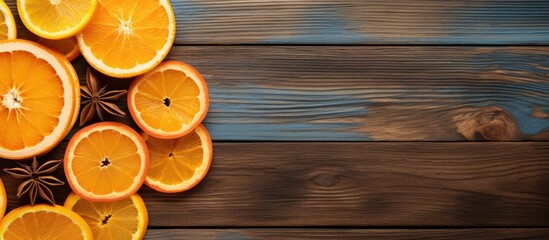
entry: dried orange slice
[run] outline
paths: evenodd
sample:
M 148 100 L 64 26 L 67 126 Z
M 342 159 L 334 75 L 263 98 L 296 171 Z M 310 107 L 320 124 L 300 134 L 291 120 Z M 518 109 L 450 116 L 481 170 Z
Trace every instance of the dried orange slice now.
M 127 198 L 136 192 L 142 184 L 147 173 L 149 162 L 149 155 L 147 147 L 140 135 L 128 126 L 113 122 L 101 122 L 82 129 L 72 137 L 67 147 L 65 154 L 64 168 L 66 177 L 73 191 L 82 198 L 90 201 L 99 202 L 114 201 Z
M 90 23 L 77 37 L 82 54 L 93 67 L 104 74 L 121 78 L 127 78 L 139 75 L 148 71 L 156 66 L 165 58 L 172 46 L 175 36 L 175 20 L 174 13 L 169 0 L 149 0 L 115 1 L 98 0 L 98 8 Z
M 7 204 L 7 197 L 5 188 L 3 183 L 1 179 L 0 180 L 0 219 L 4 216 Z
M 131 195 L 131 197 L 119 201 L 109 202 L 93 202 L 87 201 L 81 198 L 75 193 L 71 193 L 65 201 L 64 206 L 80 215 L 87 222 L 91 229 L 95 240 L 107 240 L 111 239 L 124 240 L 135 240 L 143 238 L 147 230 L 148 218 L 147 210 L 144 202 L 138 194 Z
M 76 38 L 72 37 L 69 38 L 57 40 L 52 40 L 44 38 L 38 38 L 37 42 L 45 46 L 58 52 L 66 57 L 68 61 L 72 61 L 80 55 L 80 52 Z
M 7 6 L 3 0 L 0 0 L 0 40 L 13 39 L 15 39 L 17 34 L 15 33 L 17 32 L 15 23 L 14 18 L 9 7 Z
M 74 111 L 78 111 L 78 80 L 70 63 L 61 55 L 36 43 L 24 40 L 7 40 L 0 43 L 0 135 L 0 158 L 23 159 L 43 154 L 50 150 L 60 142 L 68 132 L 74 123 L 73 119 Z
M 58 205 L 52 206 L 50 205 L 40 204 L 32 206 L 24 206 L 13 210 L 6 215 L 0 222 L 0 239 L 6 240 L 33 239 L 64 240 L 80 239 L 87 240 L 94 239 L 90 228 L 81 216 L 68 209 Z
M 199 125 L 194 131 L 180 138 L 174 139 L 162 139 L 154 138 L 145 133 L 142 135 L 148 147 L 150 156 L 150 167 L 145 182 L 148 186 L 158 191 L 168 193 L 172 193 L 185 191 L 193 187 L 201 181 L 206 175 L 211 165 L 213 154 L 213 150 L 212 141 L 207 130 L 203 125 Z
M 161 64 L 156 68 L 142 76 L 134 80 L 128 92 L 128 105 L 131 115 L 140 128 L 153 137 L 166 139 L 177 138 L 185 135 L 193 131 L 205 117 L 207 113 L 209 105 L 209 100 L 207 84 L 198 71 L 191 66 L 187 64 L 175 61 L 169 61 Z
M 17 6 L 20 17 L 26 27 L 35 34 L 41 37 L 49 39 L 64 39 L 76 35 L 87 25 L 95 11 L 97 4 L 97 0 L 51 0 L 47 1 L 41 0 L 17 0 Z

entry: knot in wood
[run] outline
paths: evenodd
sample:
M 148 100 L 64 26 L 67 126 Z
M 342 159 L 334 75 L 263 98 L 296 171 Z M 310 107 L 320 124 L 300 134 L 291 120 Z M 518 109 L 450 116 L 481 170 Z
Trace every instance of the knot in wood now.
M 471 112 L 454 117 L 454 121 L 456 124 L 457 132 L 463 135 L 467 140 L 482 140 L 503 141 L 516 140 L 519 136 L 519 131 L 515 120 L 511 114 L 502 108 L 495 106 L 490 106 L 481 108 Z

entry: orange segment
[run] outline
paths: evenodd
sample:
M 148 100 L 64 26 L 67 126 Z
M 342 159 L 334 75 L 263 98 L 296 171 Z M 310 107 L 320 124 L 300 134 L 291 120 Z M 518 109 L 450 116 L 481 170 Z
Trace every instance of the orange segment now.
M 17 5 L 20 16 L 25 26 L 32 32 L 41 37 L 51 39 L 64 39 L 76 35 L 87 25 L 95 11 L 97 4 L 97 0 L 51 0 L 47 1 L 41 0 L 17 0 Z
M 120 123 L 108 122 L 103 122 L 88 126 L 76 133 L 70 141 L 66 151 L 64 164 L 66 177 L 73 191 L 81 197 L 90 201 L 112 201 L 124 199 L 136 192 L 143 183 L 149 164 L 149 157 L 147 148 L 141 136 L 132 129 Z
M 98 0 L 98 8 L 90 23 L 77 37 L 82 54 L 91 65 L 102 73 L 115 77 L 128 78 L 144 73 L 155 67 L 165 58 L 172 46 L 175 36 L 175 17 L 169 0 L 142 0 L 124 1 Z
M 146 74 L 135 79 L 130 88 L 128 94 L 128 107 L 133 118 L 140 128 L 152 136 L 165 139 L 176 138 L 186 135 L 195 129 L 205 117 L 207 113 L 209 105 L 209 99 L 207 85 L 200 73 L 191 66 L 184 63 L 173 61 L 169 61 L 161 64 L 156 68 Z
M 0 180 L 0 219 L 4 216 L 7 204 L 7 197 L 5 188 L 3 183 L 1 179 Z
M 3 0 L 0 0 L 0 40 L 13 39 L 15 39 L 17 34 L 14 18 L 8 6 L 7 6 Z
M 66 200 L 64 206 L 80 215 L 87 222 L 91 229 L 95 240 L 107 240 L 111 239 L 124 240 L 135 240 L 143 238 L 147 230 L 148 218 L 147 210 L 144 201 L 137 193 L 128 198 L 119 201 L 109 202 L 92 202 L 81 199 L 76 193 L 71 193 Z
M 152 137 L 145 133 L 142 134 L 145 141 L 148 147 L 150 156 L 150 167 L 145 182 L 148 186 L 158 191 L 168 193 L 182 192 L 193 187 L 201 181 L 206 175 L 212 162 L 213 152 L 212 142 L 209 133 L 203 125 L 199 125 L 194 131 L 180 138 L 174 139 L 160 139 Z
M 44 38 L 38 38 L 37 42 L 49 48 L 58 52 L 66 57 L 68 61 L 72 61 L 80 55 L 80 51 L 77 43 L 76 38 L 72 37 L 69 38 L 57 40 L 52 40 Z
M 23 159 L 43 154 L 51 149 L 61 141 L 73 124 L 72 117 L 77 109 L 78 80 L 70 63 L 62 56 L 38 44 L 24 40 L 9 40 L 0 43 L 0 135 L 0 157 L 11 159 Z
M 7 240 L 25 239 L 34 240 L 44 239 L 53 240 L 67 240 L 78 239 L 89 240 L 93 239 L 92 233 L 90 228 L 82 217 L 66 208 L 57 205 L 53 206 L 49 205 L 40 204 L 33 206 L 24 206 L 11 211 L 4 217 L 0 223 L 0 239 Z

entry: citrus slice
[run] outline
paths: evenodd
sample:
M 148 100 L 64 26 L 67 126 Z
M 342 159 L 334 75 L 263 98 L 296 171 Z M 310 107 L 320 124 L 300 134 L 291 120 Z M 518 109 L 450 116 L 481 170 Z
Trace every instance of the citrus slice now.
M 1 179 L 0 180 L 0 219 L 4 216 L 7 204 L 7 197 L 5 188 L 3 183 Z
M 100 203 L 87 201 L 81 198 L 76 193 L 71 193 L 65 201 L 64 206 L 80 215 L 87 222 L 91 229 L 95 240 L 106 240 L 110 239 L 125 240 L 135 240 L 143 238 L 147 230 L 148 218 L 147 210 L 144 202 L 138 194 L 134 194 L 127 198 L 119 201 L 109 202 L 104 202 Z
M 7 40 L 0 43 L 0 135 L 0 158 L 23 159 L 43 154 L 50 150 L 60 142 L 68 132 L 73 124 L 72 117 L 78 108 L 78 80 L 70 63 L 61 55 L 36 43 L 24 40 Z
M 150 161 L 149 171 L 145 180 L 146 185 L 158 191 L 166 193 L 172 193 L 185 191 L 195 186 L 205 177 L 211 165 L 213 154 L 213 150 L 212 141 L 208 132 L 203 125 L 199 125 L 194 131 L 180 138 L 174 139 L 162 139 L 154 138 L 145 133 L 142 135 L 149 149 Z
M 150 0 L 114 1 L 98 0 L 98 6 L 96 12 L 89 24 L 77 37 L 81 53 L 93 67 L 106 75 L 122 78 L 127 78 L 139 75 L 148 71 L 156 66 L 165 58 L 172 46 L 175 36 L 175 19 L 173 10 L 168 0 Z
M 133 118 L 140 128 L 152 136 L 165 139 L 176 138 L 183 136 L 193 131 L 205 117 L 207 113 L 209 105 L 209 100 L 207 84 L 199 72 L 189 65 L 184 63 L 173 61 L 169 61 L 161 64 L 156 68 L 134 80 L 128 91 L 128 107 Z
M 45 46 L 58 52 L 66 57 L 68 61 L 72 61 L 80 55 L 80 52 L 76 38 L 72 37 L 69 38 L 57 40 L 52 40 L 44 38 L 38 38 L 37 42 Z
M 33 33 L 41 37 L 49 39 L 64 39 L 76 35 L 87 25 L 95 11 L 97 4 L 97 0 L 51 0 L 47 1 L 41 0 L 17 0 L 17 6 L 19 14 L 25 26 Z
M 66 149 L 64 165 L 66 177 L 73 191 L 82 198 L 90 201 L 99 202 L 114 201 L 127 198 L 136 192 L 142 184 L 146 175 L 149 164 L 149 155 L 147 147 L 140 135 L 132 129 L 125 125 L 113 122 L 100 122 L 79 130 L 71 139 Z
M 15 39 L 17 34 L 14 18 L 9 7 L 7 6 L 3 0 L 0 0 L 0 40 L 13 39 Z
M 93 236 L 90 228 L 81 216 L 68 209 L 58 205 L 53 206 L 42 204 L 31 206 L 24 206 L 13 210 L 6 215 L 0 222 L 0 239 L 6 240 L 17 239 L 29 239 L 68 240 L 77 239 L 92 240 Z

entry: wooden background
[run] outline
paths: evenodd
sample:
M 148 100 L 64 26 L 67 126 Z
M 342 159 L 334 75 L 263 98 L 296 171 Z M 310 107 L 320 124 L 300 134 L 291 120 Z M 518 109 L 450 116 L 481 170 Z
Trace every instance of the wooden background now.
M 214 161 L 209 174 L 196 188 L 184 193 L 167 196 L 143 186 L 141 192 L 150 214 L 149 239 L 500 239 L 549 239 L 549 62 L 549 1 L 442 0 L 371 1 L 341 0 L 171 0 L 177 19 L 177 39 L 168 58 L 190 63 L 202 73 L 210 88 L 211 107 L 205 123 L 214 140 Z M 18 182 L 2 172 L 0 176 L 6 185 L 9 199 L 8 211 L 29 201 L 15 197 Z M 106 79 L 111 88 L 126 88 L 130 80 Z M 61 158 L 67 144 L 63 143 L 44 158 Z M 82 57 L 73 62 L 83 81 L 86 64 Z M 60 204 L 71 189 L 66 186 L 54 190 Z M 136 127 L 130 117 L 110 119 Z M 32 38 L 20 23 L 19 36 Z M 13 162 L 1 161 L 0 168 L 13 166 Z M 15 0 L 6 0 L 16 14 Z M 127 109 L 124 100 L 118 104 Z

